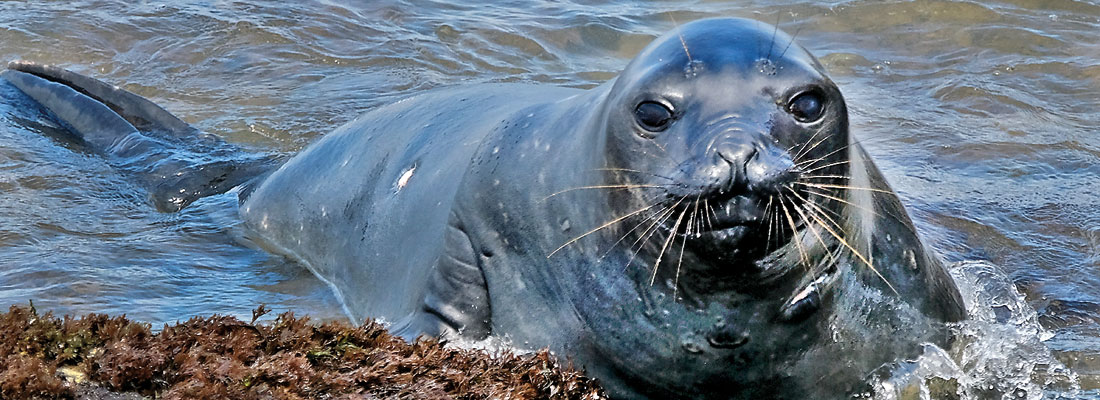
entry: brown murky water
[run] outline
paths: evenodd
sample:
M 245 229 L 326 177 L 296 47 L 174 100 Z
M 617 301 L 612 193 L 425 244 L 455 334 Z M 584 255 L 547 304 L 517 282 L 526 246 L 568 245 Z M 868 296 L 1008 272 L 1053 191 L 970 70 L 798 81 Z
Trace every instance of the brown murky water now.
M 480 82 L 518 81 L 589 88 L 613 76 L 651 39 L 681 22 L 712 16 L 741 16 L 778 24 L 821 59 L 848 99 L 853 133 L 860 137 L 908 205 L 924 236 L 950 261 L 989 260 L 1012 279 L 1053 337 L 1044 341 L 1061 361 L 1081 375 L 1082 395 L 1097 394 L 1100 359 L 1100 4 L 1083 1 L 863 1 L 765 3 L 708 1 L 620 2 L 493 1 L 476 7 L 436 1 L 378 1 L 346 6 L 328 1 L 243 1 L 139 2 L 81 1 L 0 1 L 0 60 L 23 59 L 58 65 L 114 83 L 153 100 L 195 126 L 256 152 L 289 154 L 369 108 L 433 87 Z M 159 323 L 214 312 L 246 316 L 259 303 L 329 319 L 342 315 L 330 292 L 300 267 L 241 244 L 230 197 L 209 198 L 180 214 L 159 214 L 144 204 L 143 196 L 96 156 L 70 147 L 12 87 L 0 84 L 0 302 L 13 305 L 29 301 L 60 313 L 110 312 Z

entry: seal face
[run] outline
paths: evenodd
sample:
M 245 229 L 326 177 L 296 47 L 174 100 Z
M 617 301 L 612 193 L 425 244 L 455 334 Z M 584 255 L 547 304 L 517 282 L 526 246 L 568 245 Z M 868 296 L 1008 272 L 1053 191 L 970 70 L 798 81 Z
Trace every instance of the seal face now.
M 146 174 L 148 185 L 165 193 L 196 193 L 168 206 L 181 207 L 196 197 L 242 183 L 240 214 L 260 245 L 299 261 L 334 288 L 353 318 L 381 317 L 401 336 L 441 335 L 470 340 L 497 338 L 522 348 L 550 348 L 580 364 L 617 398 L 839 398 L 854 393 L 877 367 L 918 353 L 922 342 L 947 343 L 943 323 L 964 318 L 961 296 L 939 260 L 924 247 L 897 197 L 849 131 L 843 95 L 812 56 L 775 27 L 745 19 L 709 19 L 689 23 L 652 42 L 616 79 L 591 90 L 510 85 L 490 85 L 434 90 L 372 111 L 317 141 L 270 173 L 247 181 L 270 160 L 209 166 L 180 164 L 203 157 L 161 151 L 173 163 L 155 163 L 198 173 L 167 174 L 135 164 L 150 158 L 131 154 L 169 141 L 145 139 L 157 131 L 182 136 L 190 127 L 146 100 L 94 80 L 51 67 L 15 63 L 4 76 L 69 123 L 84 141 Z M 161 176 L 180 175 L 178 186 L 156 180 Z
M 748 277 L 776 273 L 757 261 L 786 244 L 795 232 L 804 230 L 806 224 L 833 217 L 840 208 L 831 187 L 844 186 L 848 168 L 842 148 L 848 145 L 846 110 L 842 96 L 812 57 L 798 46 L 790 46 L 790 38 L 755 23 L 730 24 L 724 20 L 699 21 L 659 40 L 632 61 L 612 89 L 609 101 L 610 158 L 625 169 L 615 177 L 618 183 L 632 188 L 621 202 L 656 206 L 643 217 L 658 220 L 659 233 L 664 230 L 677 232 L 668 241 L 670 246 L 679 239 L 699 257 L 688 268 L 705 265 L 710 274 Z

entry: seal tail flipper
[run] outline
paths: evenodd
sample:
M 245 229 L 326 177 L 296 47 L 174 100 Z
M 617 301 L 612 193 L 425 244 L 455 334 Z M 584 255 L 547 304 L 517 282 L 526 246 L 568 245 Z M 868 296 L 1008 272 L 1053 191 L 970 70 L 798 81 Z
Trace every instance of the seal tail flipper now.
M 68 87 L 107 107 L 116 114 L 138 129 L 143 131 L 156 130 L 177 135 L 191 134 L 195 133 L 195 129 L 176 117 L 150 101 L 118 87 L 57 67 L 21 61 L 15 61 L 8 64 L 8 69 L 25 73 Z
M 76 137 L 93 150 L 105 153 L 115 166 L 134 175 L 149 192 L 156 209 L 166 212 L 178 211 L 199 198 L 225 192 L 269 170 L 277 164 L 271 157 L 253 156 L 242 159 L 240 149 L 210 135 L 205 135 L 155 104 L 135 94 L 92 78 L 55 67 L 24 62 L 13 62 L 0 75 L 48 110 L 69 128 Z

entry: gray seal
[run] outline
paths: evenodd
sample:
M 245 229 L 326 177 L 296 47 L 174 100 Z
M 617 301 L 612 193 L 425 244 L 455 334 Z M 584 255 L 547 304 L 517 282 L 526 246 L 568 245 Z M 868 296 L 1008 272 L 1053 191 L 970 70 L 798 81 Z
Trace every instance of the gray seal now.
M 437 89 L 371 111 L 319 140 L 272 171 L 263 157 L 234 166 L 233 171 L 257 171 L 249 181 L 227 174 L 238 187 L 241 216 L 260 245 L 298 261 L 335 288 L 353 318 L 384 318 L 392 331 L 406 338 L 428 335 L 474 340 L 497 339 L 528 350 L 547 347 L 577 363 L 619 398 L 842 398 L 865 389 L 866 379 L 883 365 L 918 354 L 922 343 L 948 344 L 945 323 L 965 318 L 961 297 L 939 259 L 922 244 L 900 201 L 848 128 L 846 105 L 839 90 L 809 53 L 771 25 L 744 19 L 707 19 L 684 25 L 650 43 L 616 78 L 590 90 L 506 84 Z M 56 84 L 58 72 L 40 72 L 33 77 Z M 128 121 L 134 108 L 107 107 Z M 200 193 L 205 178 L 187 181 Z M 113 96 L 94 98 L 110 107 Z M 28 78 L 24 86 L 45 85 Z

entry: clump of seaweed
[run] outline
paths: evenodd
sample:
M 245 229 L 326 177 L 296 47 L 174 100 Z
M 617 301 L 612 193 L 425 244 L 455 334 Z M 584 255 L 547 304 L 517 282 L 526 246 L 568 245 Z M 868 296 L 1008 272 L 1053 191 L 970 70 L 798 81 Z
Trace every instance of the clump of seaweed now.
M 594 381 L 569 366 L 562 366 L 546 351 L 520 355 L 451 348 L 436 339 L 423 338 L 410 344 L 389 334 L 380 324 L 371 321 L 359 326 L 337 322 L 317 323 L 285 312 L 270 323 L 256 324 L 256 319 L 268 311 L 260 305 L 249 324 L 229 316 L 197 317 L 153 333 L 150 325 L 98 314 L 58 318 L 49 313 L 40 316 L 33 307 L 12 307 L 0 316 L 0 398 L 71 398 L 126 399 L 143 397 L 173 399 L 198 398 L 258 399 L 263 398 L 403 398 L 504 399 L 604 399 L 604 394 Z

